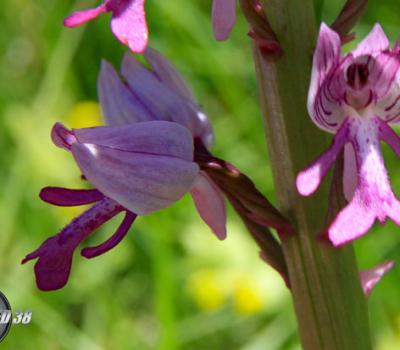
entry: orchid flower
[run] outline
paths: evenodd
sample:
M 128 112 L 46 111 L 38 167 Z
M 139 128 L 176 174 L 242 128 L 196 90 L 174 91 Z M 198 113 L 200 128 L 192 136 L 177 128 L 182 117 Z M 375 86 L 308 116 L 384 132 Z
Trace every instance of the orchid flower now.
M 226 40 L 229 36 L 234 25 L 236 21 L 236 0 L 213 0 L 212 11 L 212 20 L 214 35 L 217 41 L 221 41 Z
M 147 48 L 144 55 L 152 70 L 147 68 L 137 60 L 129 53 L 125 54 L 121 66 L 121 77 L 109 63 L 103 61 L 98 81 L 98 94 L 106 124 L 112 126 L 122 126 L 142 122 L 158 120 L 173 121 L 185 127 L 191 132 L 195 146 L 195 153 L 212 147 L 214 136 L 211 124 L 206 116 L 194 100 L 192 93 L 183 79 L 170 63 L 160 54 L 151 48 Z M 190 192 L 197 210 L 202 218 L 219 238 L 223 240 L 226 236 L 226 209 L 222 193 L 216 185 L 204 171 L 200 171 Z
M 71 15 L 64 20 L 64 25 L 68 27 L 75 27 L 85 23 L 97 17 L 103 13 L 108 12 L 112 12 L 111 25 L 111 29 L 116 38 L 125 45 L 126 45 L 134 52 L 142 52 L 147 47 L 148 37 L 148 31 L 146 22 L 144 4 L 146 0 L 105 0 L 102 4 L 95 8 L 85 10 L 76 12 Z
M 388 217 L 400 225 L 400 203 L 391 190 L 380 147 L 380 141 L 386 141 L 400 157 L 400 139 L 392 130 L 389 125 L 400 121 L 400 83 L 399 79 L 400 55 L 400 44 L 395 45 L 394 49 L 390 48 L 388 40 L 380 25 L 376 24 L 367 37 L 352 51 L 344 56 L 340 54 L 341 45 L 339 35 L 324 24 L 322 24 L 314 57 L 308 100 L 308 111 L 313 122 L 323 130 L 335 134 L 332 145 L 315 161 L 298 175 L 296 183 L 299 194 L 306 196 L 311 195 L 318 187 L 341 150 L 345 147 L 345 166 L 343 180 L 345 195 L 349 201 L 348 205 L 339 212 L 327 229 L 328 238 L 334 246 L 338 246 L 364 235 L 373 224 L 376 219 L 382 223 Z
M 83 240 L 104 223 L 121 212 L 125 212 L 125 217 L 114 235 L 105 242 L 97 246 L 83 249 L 81 255 L 91 258 L 107 252 L 120 242 L 127 233 L 137 215 L 145 215 L 173 204 L 189 191 L 197 180 L 199 168 L 193 161 L 193 140 L 187 129 L 176 123 L 161 121 L 151 121 L 122 127 L 100 127 L 70 130 L 59 124 L 55 125 L 52 132 L 52 139 L 57 146 L 65 149 L 72 153 L 83 175 L 97 189 L 87 190 L 73 190 L 49 187 L 42 189 L 40 196 L 44 201 L 61 206 L 74 206 L 95 203 L 92 207 L 75 219 L 58 234 L 48 239 L 35 251 L 26 256 L 22 263 L 38 258 L 35 268 L 38 287 L 43 290 L 51 290 L 63 287 L 68 280 L 74 251 Z

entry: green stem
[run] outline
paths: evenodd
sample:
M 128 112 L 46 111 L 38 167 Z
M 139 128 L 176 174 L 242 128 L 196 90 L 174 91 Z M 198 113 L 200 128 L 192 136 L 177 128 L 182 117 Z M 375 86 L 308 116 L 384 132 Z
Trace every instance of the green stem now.
M 295 186 L 295 175 L 328 146 L 328 136 L 312 124 L 306 110 L 306 102 L 313 51 L 316 40 L 316 30 L 313 0 L 263 0 L 263 5 L 271 26 L 283 48 L 283 56 L 273 62 L 265 60 L 258 49 L 254 49 L 254 57 L 271 163 L 273 170 L 279 207 L 287 217 L 291 218 L 297 229 L 297 234 L 283 239 L 282 243 L 289 274 L 290 284 L 297 316 L 302 345 L 304 349 L 366 350 L 371 349 L 366 301 L 361 288 L 353 248 L 349 245 L 341 249 L 333 249 L 326 243 L 316 241 L 316 236 L 326 224 L 329 181 L 325 181 L 317 193 L 309 198 L 303 198 L 298 195 Z

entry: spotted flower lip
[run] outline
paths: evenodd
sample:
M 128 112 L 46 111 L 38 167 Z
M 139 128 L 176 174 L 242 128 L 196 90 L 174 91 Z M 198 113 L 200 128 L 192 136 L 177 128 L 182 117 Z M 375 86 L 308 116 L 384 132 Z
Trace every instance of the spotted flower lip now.
M 146 22 L 144 4 L 145 6 L 145 0 L 105 0 L 102 4 L 95 8 L 79 11 L 72 14 L 64 20 L 64 25 L 68 27 L 75 27 L 83 24 L 97 17 L 103 13 L 108 12 L 112 12 L 111 25 L 111 29 L 113 33 L 118 40 L 129 47 L 134 52 L 143 52 L 147 46 L 148 40 L 148 31 Z
M 340 152 L 345 148 L 345 166 L 343 179 L 345 195 L 350 203 L 339 212 L 327 230 L 328 238 L 334 246 L 339 246 L 364 235 L 377 219 L 382 224 L 388 217 L 400 225 L 400 203 L 391 190 L 380 147 L 380 141 L 386 141 L 400 157 L 400 138 L 390 129 L 389 124 L 400 122 L 400 58 L 398 46 L 391 49 L 387 38 L 380 25 L 376 24 L 368 36 L 353 51 L 342 57 L 340 53 L 341 46 L 338 34 L 322 23 L 314 57 L 311 81 L 308 98 L 308 110 L 311 118 L 316 125 L 325 131 L 335 134 L 332 144 L 328 150 L 297 176 L 296 185 L 300 195 L 309 196 L 315 191 Z
M 212 11 L 212 22 L 214 35 L 217 41 L 222 41 L 226 40 L 229 36 L 236 21 L 236 0 L 213 0 Z

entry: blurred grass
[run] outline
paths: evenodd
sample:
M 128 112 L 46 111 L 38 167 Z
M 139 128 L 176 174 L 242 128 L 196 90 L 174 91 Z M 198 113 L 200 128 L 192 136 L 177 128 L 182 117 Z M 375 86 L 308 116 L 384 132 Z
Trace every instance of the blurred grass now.
M 49 136 L 50 127 L 57 119 L 69 125 L 77 123 L 70 113 L 81 114 L 84 105 L 91 122 L 95 122 L 96 79 L 101 57 L 118 66 L 124 50 L 109 32 L 109 16 L 105 15 L 80 29 L 64 29 L 61 25 L 63 17 L 74 9 L 92 5 L 95 1 L 5 0 L 0 15 L 4 30 L 0 32 L 0 42 L 3 48 L 0 61 L 0 249 L 0 288 L 8 297 L 14 310 L 33 310 L 32 324 L 13 327 L 1 346 L 5 349 L 140 349 L 196 349 L 286 350 L 299 349 L 293 312 L 288 292 L 277 275 L 258 258 L 258 251 L 233 213 L 229 211 L 228 238 L 225 242 L 218 242 L 199 219 L 189 198 L 185 198 L 168 210 L 138 219 L 128 236 L 115 250 L 93 260 L 87 260 L 76 254 L 69 284 L 62 290 L 49 293 L 40 292 L 35 288 L 32 264 L 19 266 L 21 258 L 58 230 L 80 211 L 52 207 L 39 201 L 37 194 L 43 186 L 52 185 L 78 188 L 82 186 L 77 168 L 69 155 L 52 145 Z M 210 25 L 210 1 L 174 1 L 148 0 L 146 6 L 150 31 L 150 44 L 171 59 L 189 82 L 204 109 L 213 121 L 217 138 L 215 154 L 231 161 L 250 176 L 270 199 L 274 200 L 273 185 L 258 108 L 256 85 L 245 21 L 240 16 L 230 41 L 218 43 L 213 40 Z M 370 299 L 371 320 L 378 350 L 392 350 L 400 348 L 400 271 L 396 267 L 376 288 Z M 356 244 L 360 267 L 367 268 L 385 259 L 400 260 L 398 228 L 390 221 L 383 227 L 377 226 Z M 399 2 L 393 1 L 371 1 L 365 18 L 356 31 L 360 39 L 379 19 L 393 42 L 399 32 Z M 400 171 L 396 157 L 385 147 L 386 160 L 394 189 L 399 195 Z M 339 9 L 341 1 L 326 1 L 321 13 L 324 21 L 331 22 Z M 113 231 L 117 218 L 89 239 L 88 245 L 100 241 Z

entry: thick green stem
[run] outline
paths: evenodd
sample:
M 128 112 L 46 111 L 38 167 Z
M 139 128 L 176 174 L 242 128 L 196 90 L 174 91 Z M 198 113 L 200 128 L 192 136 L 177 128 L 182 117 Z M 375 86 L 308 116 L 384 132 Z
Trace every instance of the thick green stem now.
M 283 56 L 273 62 L 265 60 L 260 51 L 255 47 L 254 56 L 271 162 L 273 169 L 279 208 L 296 224 L 297 233 L 282 242 L 289 273 L 290 283 L 298 321 L 301 340 L 304 349 L 311 350 L 327 349 L 344 350 L 366 350 L 371 349 L 366 301 L 361 288 L 353 248 L 349 245 L 341 249 L 333 249 L 326 243 L 318 241 L 316 237 L 326 223 L 328 196 L 328 181 L 325 181 L 317 193 L 309 198 L 300 197 L 295 188 L 295 175 L 326 148 L 329 142 L 329 136 L 313 125 L 306 111 L 306 102 L 313 51 L 316 40 L 316 29 L 313 0 L 264 0 L 263 5 L 271 26 L 283 49 Z

